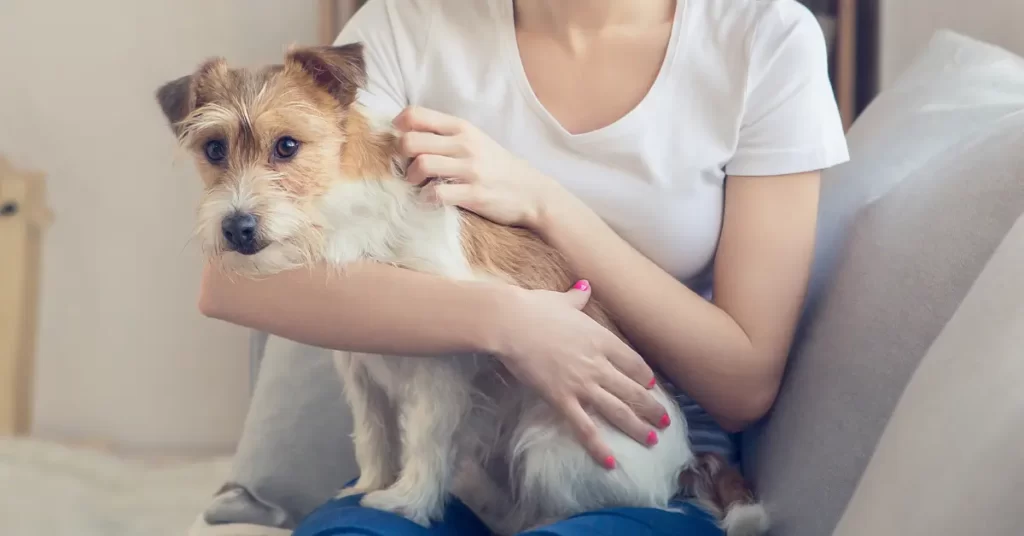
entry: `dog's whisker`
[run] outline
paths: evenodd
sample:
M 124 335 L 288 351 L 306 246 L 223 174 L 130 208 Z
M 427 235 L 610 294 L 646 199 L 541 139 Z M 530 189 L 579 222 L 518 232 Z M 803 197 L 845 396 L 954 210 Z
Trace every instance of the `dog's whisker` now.
M 197 238 L 194 232 L 193 234 L 186 239 L 179 252 L 179 254 L 184 252 L 195 240 Z

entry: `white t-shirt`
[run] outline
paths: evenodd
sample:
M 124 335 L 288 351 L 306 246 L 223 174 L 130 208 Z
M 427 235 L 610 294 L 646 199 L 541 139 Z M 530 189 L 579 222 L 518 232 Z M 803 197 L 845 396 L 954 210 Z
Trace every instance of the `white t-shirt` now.
M 610 126 L 572 136 L 547 112 L 532 91 L 519 58 L 514 31 L 513 0 L 370 0 L 345 27 L 336 43 L 364 42 L 370 84 L 360 99 L 369 109 L 393 115 L 412 103 L 467 119 L 506 148 L 560 182 L 606 220 L 622 237 L 664 269 L 706 296 L 710 287 L 709 268 L 717 246 L 722 221 L 725 175 L 771 176 L 828 168 L 849 159 L 845 139 L 829 78 L 823 32 L 810 11 L 795 0 L 678 0 L 667 54 L 654 84 L 638 106 Z
M 359 100 L 372 111 L 394 115 L 410 103 L 465 118 L 508 149 L 558 181 L 585 202 L 641 253 L 706 297 L 710 297 L 710 268 L 722 227 L 725 175 L 771 176 L 824 169 L 848 160 L 845 138 L 828 75 L 826 47 L 821 28 L 809 10 L 795 0 L 678 0 L 667 54 L 650 91 L 635 108 L 609 126 L 581 134 L 570 134 L 550 115 L 532 91 L 520 60 L 514 27 L 513 0 L 369 0 L 344 28 L 336 43 L 364 42 L 369 83 Z M 684 399 L 695 443 L 722 443 L 724 435 L 705 414 Z M 727 446 L 716 449 L 732 455 Z

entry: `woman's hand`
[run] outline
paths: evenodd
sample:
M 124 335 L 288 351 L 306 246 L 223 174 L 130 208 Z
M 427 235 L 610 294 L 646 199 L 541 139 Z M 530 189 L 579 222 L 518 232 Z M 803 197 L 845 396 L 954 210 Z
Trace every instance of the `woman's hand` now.
M 648 391 L 654 386 L 654 373 L 641 357 L 615 335 L 581 311 L 590 296 L 589 284 L 582 281 L 567 293 L 535 290 L 524 290 L 516 294 L 510 315 L 502 324 L 508 327 L 497 340 L 495 352 L 514 375 L 526 384 L 538 390 L 543 397 L 564 416 L 582 444 L 598 463 L 610 469 L 615 467 L 614 454 L 602 440 L 597 425 L 584 408 L 592 410 L 642 444 L 652 445 L 657 442 L 656 426 L 662 428 L 669 425 L 666 411 Z
M 551 203 L 550 199 L 564 193 L 555 181 L 535 170 L 523 160 L 513 155 L 478 129 L 464 120 L 425 108 L 409 107 L 394 119 L 394 125 L 402 134 L 399 151 L 413 161 L 407 171 L 407 181 L 417 185 L 423 185 L 432 179 L 441 179 L 425 185 L 424 195 L 442 204 L 458 206 L 498 223 L 535 229 L 545 206 Z

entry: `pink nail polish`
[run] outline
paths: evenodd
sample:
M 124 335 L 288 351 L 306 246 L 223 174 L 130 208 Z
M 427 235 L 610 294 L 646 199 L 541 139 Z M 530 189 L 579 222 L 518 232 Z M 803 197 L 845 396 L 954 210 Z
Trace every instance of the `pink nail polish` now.
M 669 426 L 671 422 L 670 416 L 666 413 L 660 419 L 658 424 L 660 428 L 665 428 Z
M 616 466 L 616 461 L 614 457 L 612 456 L 607 456 L 609 457 L 605 458 L 604 463 L 605 468 L 610 470 L 615 468 Z
M 655 387 L 656 383 L 656 378 L 652 378 L 648 384 L 647 388 L 649 389 L 653 389 Z
M 588 281 L 586 280 L 579 280 L 574 286 L 573 288 L 577 290 L 585 291 L 589 290 L 590 286 Z
M 653 429 L 648 434 L 646 442 L 648 446 L 653 446 L 657 444 L 659 439 L 657 434 Z

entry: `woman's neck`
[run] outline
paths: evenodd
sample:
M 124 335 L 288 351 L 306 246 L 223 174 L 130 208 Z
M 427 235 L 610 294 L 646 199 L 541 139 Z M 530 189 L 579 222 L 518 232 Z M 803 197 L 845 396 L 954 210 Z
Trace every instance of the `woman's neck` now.
M 576 36 L 584 35 L 595 35 L 627 28 L 634 29 L 638 27 L 656 25 L 672 20 L 675 7 L 676 0 L 519 0 L 515 2 L 516 25 L 522 31 L 546 33 L 557 39 L 572 39 Z

